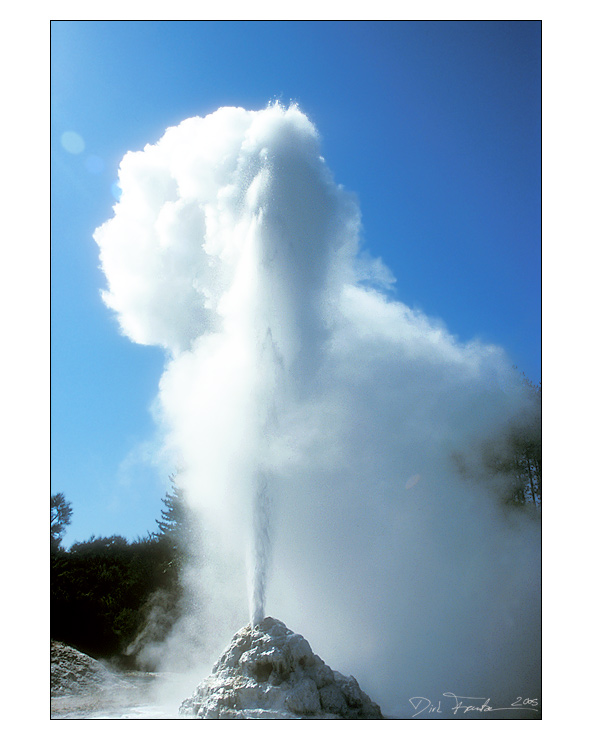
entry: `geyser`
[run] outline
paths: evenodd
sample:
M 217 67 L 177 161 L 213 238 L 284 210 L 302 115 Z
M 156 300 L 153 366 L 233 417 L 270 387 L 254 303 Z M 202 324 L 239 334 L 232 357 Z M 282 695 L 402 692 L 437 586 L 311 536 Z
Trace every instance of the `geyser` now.
M 120 166 L 121 197 L 110 220 L 94 233 L 108 285 L 103 299 L 116 313 L 123 333 L 137 343 L 161 345 L 168 353 L 155 410 L 163 437 L 163 455 L 180 471 L 175 481 L 200 520 L 199 558 L 187 567 L 186 584 L 193 611 L 161 647 L 164 668 L 178 667 L 180 661 L 211 664 L 240 625 L 274 613 L 306 636 L 335 669 L 354 673 L 387 714 L 400 713 L 409 698 L 447 691 L 507 698 L 539 692 L 539 521 L 501 504 L 508 480 L 483 468 L 484 451 L 504 440 L 509 426 L 524 422 L 533 412 L 531 399 L 502 349 L 475 342 L 461 344 L 439 323 L 395 300 L 388 288 L 394 281 L 384 265 L 359 253 L 360 216 L 356 200 L 336 184 L 320 153 L 318 133 L 298 107 L 274 105 L 258 112 L 229 107 L 179 123 L 142 151 L 125 154 Z

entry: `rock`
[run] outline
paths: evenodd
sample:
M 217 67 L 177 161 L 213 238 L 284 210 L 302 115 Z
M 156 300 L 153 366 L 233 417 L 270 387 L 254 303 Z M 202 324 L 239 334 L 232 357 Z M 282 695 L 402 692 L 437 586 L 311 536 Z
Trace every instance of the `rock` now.
M 321 707 L 325 712 L 342 716 L 346 716 L 347 710 L 347 702 L 343 693 L 334 682 L 326 685 L 319 689 L 319 694 Z
M 199 684 L 192 696 L 181 703 L 180 714 L 197 718 L 286 718 L 383 719 L 379 706 L 366 695 L 352 676 L 346 677 L 327 666 L 319 656 L 315 655 L 305 638 L 291 631 L 279 620 L 267 617 L 255 626 L 250 625 L 237 632 L 228 648 L 215 664 L 212 674 Z
M 315 682 L 310 678 L 303 678 L 297 683 L 295 687 L 288 692 L 285 699 L 285 704 L 288 710 L 299 715 L 309 715 L 321 713 L 320 695 Z
M 95 686 L 102 685 L 112 678 L 112 674 L 100 662 L 81 652 L 65 644 L 52 640 L 50 648 L 51 664 L 51 696 L 59 696 L 79 692 Z

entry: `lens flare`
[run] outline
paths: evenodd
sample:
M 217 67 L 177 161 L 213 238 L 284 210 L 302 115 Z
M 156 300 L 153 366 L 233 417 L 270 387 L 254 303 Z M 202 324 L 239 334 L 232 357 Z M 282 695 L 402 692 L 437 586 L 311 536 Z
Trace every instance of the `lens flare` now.
M 67 131 L 62 134 L 60 139 L 62 147 L 69 153 L 77 155 L 83 152 L 85 148 L 85 142 L 81 135 L 74 131 Z

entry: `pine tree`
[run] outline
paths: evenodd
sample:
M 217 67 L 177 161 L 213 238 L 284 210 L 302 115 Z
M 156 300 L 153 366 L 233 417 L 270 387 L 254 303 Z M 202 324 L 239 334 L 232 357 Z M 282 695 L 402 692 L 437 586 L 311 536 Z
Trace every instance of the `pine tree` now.
M 530 381 L 523 375 L 525 385 L 533 401 L 533 413 L 525 422 L 523 428 L 516 430 L 512 442 L 516 475 L 520 483 L 521 493 L 520 501 L 532 503 L 537 506 L 541 505 L 542 499 L 542 390 L 541 383 L 535 384 Z
M 182 491 L 174 484 L 174 476 L 170 476 L 172 487 L 171 492 L 167 492 L 162 500 L 165 508 L 161 510 L 161 520 L 156 521 L 159 531 L 158 537 L 167 537 L 176 540 L 180 537 L 186 519 L 185 506 Z
M 159 531 L 156 536 L 161 540 L 167 541 L 173 549 L 177 560 L 181 561 L 188 550 L 195 554 L 195 549 L 198 533 L 198 528 L 195 514 L 187 504 L 183 490 L 175 484 L 175 475 L 170 475 L 171 491 L 167 492 L 162 500 L 164 507 L 161 511 L 161 519 L 156 521 Z
M 52 551 L 59 549 L 65 528 L 70 524 L 72 515 L 72 508 L 71 503 L 67 502 L 63 493 L 58 493 L 51 496 L 50 511 L 50 539 Z

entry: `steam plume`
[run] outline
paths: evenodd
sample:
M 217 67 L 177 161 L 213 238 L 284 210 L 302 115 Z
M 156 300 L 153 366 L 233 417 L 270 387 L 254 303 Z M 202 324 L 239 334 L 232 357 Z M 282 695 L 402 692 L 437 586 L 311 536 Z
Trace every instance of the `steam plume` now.
M 182 471 L 177 482 L 199 515 L 202 529 L 200 565 L 187 573 L 189 592 L 199 593 L 200 620 L 194 615 L 179 632 L 185 640 L 191 622 L 199 633 L 205 653 L 219 651 L 246 618 L 247 603 L 254 623 L 271 613 L 305 636 L 335 669 L 356 674 L 388 714 L 412 696 L 448 691 L 537 692 L 539 677 L 538 522 L 500 507 L 501 489 L 481 471 L 481 450 L 503 436 L 509 423 L 530 413 L 529 397 L 501 349 L 476 342 L 461 344 L 439 323 L 387 296 L 382 288 L 394 281 L 384 264 L 359 255 L 359 212 L 356 200 L 336 184 L 320 153 L 319 137 L 311 121 L 295 106 L 273 105 L 259 112 L 227 107 L 169 128 L 159 142 L 124 157 L 120 166 L 121 197 L 110 220 L 94 232 L 108 284 L 103 300 L 116 312 L 123 333 L 137 343 L 162 345 L 168 357 L 159 388 L 158 409 L 167 449 Z

